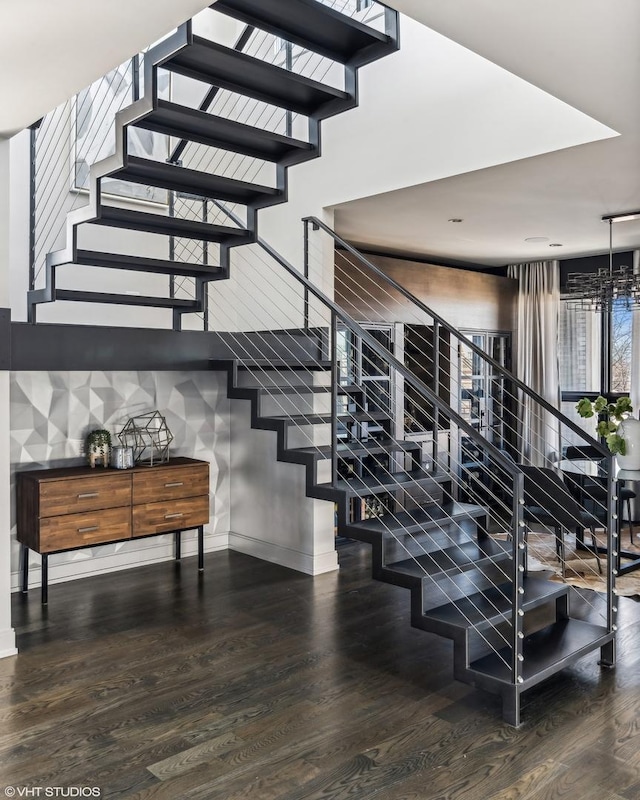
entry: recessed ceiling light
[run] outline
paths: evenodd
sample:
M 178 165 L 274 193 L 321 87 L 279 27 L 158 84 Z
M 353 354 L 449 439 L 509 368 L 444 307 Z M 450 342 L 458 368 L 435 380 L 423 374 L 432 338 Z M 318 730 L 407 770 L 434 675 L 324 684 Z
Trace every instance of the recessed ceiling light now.
M 541 236 L 532 236 L 534 237 L 529 237 L 524 240 L 525 242 L 534 243 L 540 243 L 549 241 L 549 237 Z
M 463 219 L 461 218 L 452 218 L 448 219 L 448 222 L 455 223 L 459 223 L 463 222 Z
M 550 246 L 548 247 L 561 247 L 564 245 L 560 243 L 552 243 L 548 245 Z

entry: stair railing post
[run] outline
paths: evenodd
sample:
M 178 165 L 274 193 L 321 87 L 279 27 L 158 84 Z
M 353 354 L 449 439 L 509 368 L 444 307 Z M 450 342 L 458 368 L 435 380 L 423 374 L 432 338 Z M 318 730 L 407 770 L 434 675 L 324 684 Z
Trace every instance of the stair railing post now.
M 309 275 L 309 220 L 304 220 L 303 224 L 304 228 L 304 276 L 308 281 Z M 309 328 L 309 291 L 307 286 L 305 284 L 304 293 L 303 309 L 304 329 L 306 332 Z
M 29 291 L 33 290 L 35 287 L 36 236 L 36 181 L 37 131 L 40 126 L 42 119 L 30 126 L 30 152 L 29 175 L 30 196 L 29 197 Z
M 524 580 L 526 557 L 525 526 L 524 517 L 524 475 L 521 471 L 513 475 L 513 498 L 512 521 L 513 529 L 512 542 L 513 564 L 512 599 L 512 680 L 514 686 L 523 683 L 522 671 L 523 661 L 523 641 L 524 637 L 523 628 L 524 612 L 522 608 L 522 604 L 524 593 Z
M 434 392 L 439 396 L 440 382 L 440 326 L 438 322 L 434 320 L 433 333 L 434 338 L 433 349 L 433 356 Z M 440 413 L 438 407 L 434 405 L 433 418 L 433 433 L 432 450 L 433 470 L 437 470 L 439 452 L 438 439 Z
M 290 72 L 293 70 L 293 45 L 290 41 L 285 41 L 285 69 Z M 288 108 L 285 113 L 285 135 L 288 137 L 292 137 L 293 133 L 293 112 Z
M 203 330 L 208 332 L 209 328 L 208 302 L 209 298 L 209 282 L 203 282 L 202 287 L 203 319 Z M 202 201 L 202 221 L 205 225 L 208 221 L 209 207 L 209 200 L 205 196 Z M 209 265 L 209 242 L 204 239 L 202 243 L 203 257 L 203 265 Z
M 338 408 L 338 389 L 340 377 L 340 372 L 337 354 L 337 334 L 338 324 L 336 311 L 332 309 L 331 316 L 331 483 L 335 488 L 338 476 L 337 438 L 338 422 L 337 418 Z
M 168 193 L 168 216 L 171 218 L 175 217 L 175 192 L 171 189 Z M 172 233 L 169 237 L 169 261 L 175 261 L 175 238 Z M 175 297 L 175 275 L 169 275 L 169 293 L 171 298 Z
M 607 622 L 607 631 L 614 634 L 617 629 L 617 603 L 614 593 L 615 577 L 618 573 L 620 561 L 620 541 L 619 536 L 623 507 L 620 495 L 620 485 L 614 474 L 614 463 L 613 458 L 609 458 L 607 480 L 607 547 L 606 570 Z M 615 640 L 615 635 L 612 640 L 601 648 L 600 664 L 609 667 L 615 666 L 616 657 Z

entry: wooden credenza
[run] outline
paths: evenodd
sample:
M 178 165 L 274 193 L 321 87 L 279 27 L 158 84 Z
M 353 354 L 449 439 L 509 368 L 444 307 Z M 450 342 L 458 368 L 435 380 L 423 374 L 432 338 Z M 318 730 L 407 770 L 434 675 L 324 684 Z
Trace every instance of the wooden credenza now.
M 28 551 L 33 550 L 42 556 L 42 602 L 47 603 L 48 587 L 48 556 L 54 553 L 168 533 L 175 533 L 175 558 L 180 560 L 180 533 L 185 530 L 198 528 L 198 569 L 203 570 L 204 526 L 209 520 L 209 462 L 178 457 L 152 467 L 140 466 L 125 470 L 83 467 L 56 468 L 17 472 L 16 477 L 17 507 L 17 537 L 21 545 L 22 573 L 22 592 L 28 591 Z

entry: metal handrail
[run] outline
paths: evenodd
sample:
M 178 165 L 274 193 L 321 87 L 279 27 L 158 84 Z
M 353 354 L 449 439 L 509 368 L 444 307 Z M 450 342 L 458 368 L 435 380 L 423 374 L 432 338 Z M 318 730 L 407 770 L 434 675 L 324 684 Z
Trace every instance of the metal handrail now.
M 355 320 L 319 289 L 262 238 L 257 237 L 256 243 L 324 305 L 330 310 L 348 327 L 365 341 L 369 347 L 386 361 L 430 402 L 449 417 L 475 442 L 488 451 L 492 458 L 510 474 L 517 475 L 521 472 L 518 466 L 499 449 L 485 438 L 471 425 L 416 376 L 392 354 L 387 350 Z M 237 224 L 242 224 L 240 219 L 223 204 L 216 200 L 212 202 Z
M 308 234 L 308 224 L 321 229 L 333 238 L 335 242 L 362 261 L 376 276 L 391 286 L 413 304 L 429 316 L 457 339 L 461 339 L 461 333 L 443 318 L 400 284 L 375 265 L 359 251 L 340 237 L 328 226 L 316 217 L 310 216 L 302 219 L 305 224 L 305 234 Z M 472 341 L 464 338 L 465 345 L 531 398 L 564 425 L 594 446 L 604 457 L 611 461 L 611 454 L 606 446 L 591 437 L 582 429 L 571 420 L 563 415 L 552 405 L 490 356 Z

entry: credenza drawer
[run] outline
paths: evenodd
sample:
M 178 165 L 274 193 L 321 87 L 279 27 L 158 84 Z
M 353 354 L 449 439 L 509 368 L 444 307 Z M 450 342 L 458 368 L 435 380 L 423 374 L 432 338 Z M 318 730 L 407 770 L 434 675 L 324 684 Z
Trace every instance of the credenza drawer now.
M 209 520 L 209 499 L 208 494 L 195 497 L 136 505 L 133 509 L 133 537 L 149 534 L 189 528 L 207 524 Z
M 131 502 L 131 476 L 126 474 L 116 474 L 111 473 L 72 480 L 64 480 L 44 481 L 40 483 L 39 495 L 40 517 L 50 517 L 66 514 L 125 506 L 129 506 Z
M 113 508 L 46 518 L 40 521 L 40 552 L 44 553 L 125 539 L 131 537 L 131 510 L 129 506 Z
M 209 494 L 209 466 L 206 462 L 198 465 L 165 468 L 161 467 L 148 472 L 138 471 L 133 475 L 133 501 L 134 505 L 150 503 L 186 497 L 192 497 Z

